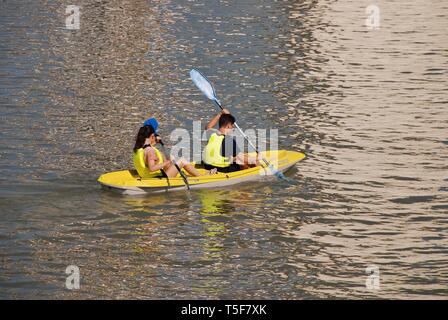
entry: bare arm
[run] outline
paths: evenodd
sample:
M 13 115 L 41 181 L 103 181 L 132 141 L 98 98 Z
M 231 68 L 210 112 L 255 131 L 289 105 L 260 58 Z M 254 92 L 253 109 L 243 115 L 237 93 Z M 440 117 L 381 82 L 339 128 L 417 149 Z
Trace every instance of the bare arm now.
M 170 164 L 170 161 L 166 160 L 162 155 L 164 161 L 160 164 L 156 164 L 156 160 L 154 159 L 154 155 L 152 156 L 149 154 L 154 151 L 151 151 L 147 153 L 146 159 L 145 159 L 147 164 L 150 171 L 156 171 L 162 169 L 166 166 Z
M 227 109 L 223 109 L 220 113 L 217 114 L 214 118 L 210 120 L 211 121 L 207 124 L 206 129 L 207 130 L 214 128 L 218 122 L 222 114 L 230 114 L 230 113 Z

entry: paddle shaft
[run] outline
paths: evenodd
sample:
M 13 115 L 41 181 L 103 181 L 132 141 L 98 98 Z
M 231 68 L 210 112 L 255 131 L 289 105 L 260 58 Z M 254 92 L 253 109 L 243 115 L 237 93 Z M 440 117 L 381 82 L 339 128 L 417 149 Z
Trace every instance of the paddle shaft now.
M 259 152 L 257 147 L 251 142 L 249 138 L 242 130 L 238 125 L 236 122 L 234 124 L 235 126 L 239 132 L 253 149 L 254 149 L 258 157 L 259 154 L 260 156 L 260 152 Z M 214 99 L 215 104 L 222 110 L 223 110 L 223 108 L 220 102 L 216 99 Z M 262 159 L 265 163 L 267 167 L 271 167 L 272 165 L 267 161 L 269 160 L 265 159 L 262 155 Z
M 190 189 L 190 188 L 187 177 L 185 175 L 181 170 L 179 166 L 177 165 L 175 161 L 173 161 L 173 163 L 181 176 L 189 191 Z M 160 140 L 159 142 L 162 147 L 163 151 L 166 157 L 166 151 L 164 145 L 164 143 Z
M 195 84 L 207 98 L 211 100 L 222 110 L 224 109 L 216 96 L 216 94 L 212 84 L 207 78 L 198 71 L 193 68 L 190 72 L 190 76 L 192 80 Z M 237 123 L 234 123 L 235 126 L 240 133 L 248 143 L 255 151 L 258 157 L 261 155 L 261 159 L 262 159 L 265 164 L 277 177 L 282 179 L 286 179 L 281 171 L 275 170 L 272 164 L 270 164 L 268 160 L 260 154 L 258 148 L 252 143 L 244 132 L 240 128 Z

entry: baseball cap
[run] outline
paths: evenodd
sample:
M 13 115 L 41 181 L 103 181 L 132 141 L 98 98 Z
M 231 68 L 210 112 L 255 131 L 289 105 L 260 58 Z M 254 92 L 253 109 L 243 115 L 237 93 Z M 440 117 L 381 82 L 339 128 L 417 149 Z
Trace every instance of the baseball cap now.
M 144 122 L 143 126 L 145 126 L 149 125 L 153 127 L 155 133 L 157 134 L 158 123 L 156 119 L 152 117 L 148 119 Z

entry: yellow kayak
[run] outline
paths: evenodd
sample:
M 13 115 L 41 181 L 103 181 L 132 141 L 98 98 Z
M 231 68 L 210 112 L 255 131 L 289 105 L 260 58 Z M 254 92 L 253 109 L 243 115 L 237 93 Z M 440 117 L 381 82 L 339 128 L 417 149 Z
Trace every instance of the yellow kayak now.
M 123 170 L 102 174 L 98 180 L 102 187 L 125 194 L 141 194 L 186 189 L 186 184 L 180 175 L 173 178 L 156 177 L 143 179 L 138 176 L 136 170 Z M 200 188 L 208 188 L 228 186 L 243 182 L 259 180 L 268 175 L 272 174 L 271 170 L 264 165 L 229 173 L 220 173 L 195 177 L 187 175 L 189 185 L 191 189 Z M 282 150 L 261 152 L 262 156 L 270 162 L 276 170 L 283 172 L 295 165 L 299 161 L 305 158 L 305 154 L 297 152 Z M 200 165 L 194 165 L 199 171 L 206 172 Z M 256 156 L 253 152 L 250 156 Z

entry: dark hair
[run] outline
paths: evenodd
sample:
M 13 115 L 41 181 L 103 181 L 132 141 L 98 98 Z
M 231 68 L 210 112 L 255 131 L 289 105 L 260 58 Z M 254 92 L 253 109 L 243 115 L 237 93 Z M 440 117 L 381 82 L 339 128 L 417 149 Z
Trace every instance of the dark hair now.
M 221 128 L 229 124 L 234 124 L 236 120 L 235 121 L 235 117 L 230 114 L 222 114 L 219 119 L 219 128 Z
M 145 143 L 145 140 L 151 136 L 153 133 L 154 135 L 154 129 L 151 125 L 148 125 L 141 127 L 138 132 L 136 137 L 136 141 L 133 150 L 135 152 L 139 149 L 143 147 Z

